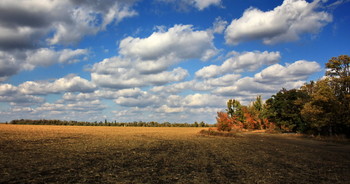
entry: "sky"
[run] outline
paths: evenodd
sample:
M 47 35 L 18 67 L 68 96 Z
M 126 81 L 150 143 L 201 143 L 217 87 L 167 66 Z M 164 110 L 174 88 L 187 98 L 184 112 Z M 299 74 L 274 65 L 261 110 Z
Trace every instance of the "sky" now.
M 298 88 L 311 80 L 318 80 L 324 76 L 326 62 L 333 57 L 350 53 L 350 0 L 317 0 L 313 1 L 295 0 L 102 0 L 1 0 L 0 5 L 0 122 L 10 121 L 14 119 L 52 119 L 86 121 L 115 121 L 119 122 L 148 121 L 187 123 L 200 122 L 215 123 L 216 112 L 225 110 L 227 99 L 236 99 L 247 106 L 259 94 L 266 100 L 283 88 L 289 89 Z

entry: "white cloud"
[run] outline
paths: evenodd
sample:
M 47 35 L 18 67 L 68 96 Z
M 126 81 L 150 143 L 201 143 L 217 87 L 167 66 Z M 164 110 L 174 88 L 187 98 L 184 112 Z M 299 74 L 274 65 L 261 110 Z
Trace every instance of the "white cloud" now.
M 21 92 L 21 93 L 25 94 L 38 95 L 44 95 L 53 93 L 72 92 L 92 92 L 97 88 L 94 84 L 89 81 L 78 76 L 73 75 L 69 75 L 65 77 L 58 79 L 52 82 L 40 82 L 28 81 L 19 85 L 18 87 Z
M 176 82 L 184 80 L 187 75 L 188 77 L 188 71 L 184 69 L 179 67 L 177 68 L 176 68 L 171 71 L 165 71 L 160 73 L 154 74 L 145 75 L 143 79 L 145 81 L 147 81 L 154 85 L 161 85 L 166 84 L 172 82 Z
M 175 4 L 178 8 L 180 10 L 187 10 L 189 5 L 196 8 L 201 11 L 211 6 L 220 6 L 221 4 L 221 0 L 158 0 L 159 2 L 163 2 Z
M 46 48 L 42 48 L 37 50 L 27 52 L 27 57 L 26 61 L 28 64 L 33 65 L 33 69 L 36 66 L 47 66 L 51 65 L 55 63 L 74 63 L 80 61 L 81 56 L 84 56 L 88 54 L 88 50 L 84 49 L 79 49 L 73 50 L 69 49 L 65 49 L 58 51 Z
M 160 30 L 145 38 L 139 38 L 127 37 L 120 42 L 119 49 L 119 53 L 129 58 L 136 59 L 137 61 L 137 66 L 138 70 L 144 73 L 153 73 L 166 70 L 168 67 L 184 60 L 200 58 L 202 60 L 208 60 L 218 52 L 213 43 L 213 34 L 207 31 L 194 31 L 192 25 L 176 25 L 165 32 Z
M 219 107 L 226 103 L 226 99 L 223 98 L 219 96 L 208 94 L 201 94 L 198 93 L 194 94 L 188 95 L 182 100 L 183 106 L 190 107 L 199 107 L 197 108 L 204 107 Z
M 220 34 L 223 33 L 227 26 L 228 22 L 224 20 L 223 21 L 221 17 L 217 17 L 215 20 L 215 22 L 213 24 L 213 32 L 216 33 Z
M 179 82 L 172 84 L 168 85 L 156 86 L 150 89 L 150 91 L 157 93 L 172 94 L 176 94 L 181 92 L 185 89 L 191 89 L 191 85 L 192 87 L 194 83 L 194 81 L 185 81 L 183 82 Z
M 192 0 L 192 1 L 199 10 L 202 10 L 212 5 L 220 6 L 219 5 L 221 4 L 221 0 Z
M 17 93 L 17 87 L 14 86 L 10 84 L 0 84 L 0 95 L 2 96 L 6 96 L 10 95 L 14 93 Z
M 13 105 L 17 105 L 19 104 L 25 106 L 29 106 L 39 104 L 44 102 L 45 101 L 44 98 L 31 95 L 28 95 L 21 92 L 18 87 L 14 86 L 10 84 L 0 84 L 0 102 L 7 102 Z
M 166 55 L 173 55 L 179 58 L 185 59 L 196 58 L 202 58 L 204 53 L 208 50 L 215 50 L 212 42 L 213 36 L 209 33 L 205 31 L 194 31 L 191 25 L 175 25 L 173 28 L 169 28 L 167 32 L 161 32 L 161 31 L 153 33 L 152 35 L 146 38 L 138 38 L 128 37 L 122 40 L 119 46 L 120 53 L 126 56 L 133 57 L 141 58 L 143 60 L 155 60 L 160 58 Z
M 238 80 L 232 86 L 228 86 L 217 88 L 212 93 L 227 96 L 254 96 L 258 95 L 265 94 L 265 96 L 270 96 L 277 91 L 283 88 L 289 89 L 293 88 L 297 88 L 303 85 L 308 77 L 312 74 L 316 72 L 320 71 L 320 65 L 316 62 L 312 62 L 301 60 L 286 66 L 275 64 L 266 68 L 257 74 L 253 77 L 245 77 Z
M 248 8 L 239 19 L 234 19 L 227 28 L 225 34 L 225 39 L 228 44 L 238 44 L 239 42 L 262 39 L 264 44 L 273 44 L 281 42 L 293 41 L 298 40 L 301 34 L 308 33 L 317 34 L 323 26 L 332 21 L 332 16 L 326 12 L 317 10 L 320 1 L 317 0 L 311 3 L 304 0 L 284 0 L 283 4 L 270 11 L 264 12 L 255 8 Z
M 137 12 L 131 9 L 134 1 L 92 1 L 70 0 L 33 0 L 29 1 L 13 0 L 2 0 L 0 8 L 0 30 L 2 34 L 0 36 L 0 48 L 8 49 L 27 48 L 32 48 L 37 46 L 46 36 L 48 44 L 68 44 L 75 43 L 86 35 L 91 35 L 105 29 L 106 26 L 114 22 L 118 23 L 127 17 L 135 16 Z
M 317 62 L 313 61 L 313 62 L 303 60 L 299 60 L 291 64 L 284 67 L 284 66 L 277 64 L 271 66 L 266 68 L 262 71 L 254 76 L 255 80 L 262 83 L 273 83 L 277 82 L 286 81 L 304 80 L 308 78 L 308 76 L 316 72 L 320 71 L 321 67 L 320 66 Z
M 166 105 L 163 105 L 157 109 L 156 108 L 156 112 L 160 113 L 159 112 L 163 113 L 161 112 L 166 113 L 175 113 L 184 112 L 185 110 L 185 108 L 183 107 L 170 107 Z
M 171 71 L 164 71 L 159 73 L 151 74 L 144 74 L 136 69 L 133 62 L 129 60 L 124 59 L 117 57 L 106 59 L 99 63 L 94 64 L 91 70 L 91 78 L 94 83 L 100 86 L 104 87 L 121 89 L 126 88 L 142 87 L 146 86 L 155 85 L 160 85 L 177 81 L 181 81 L 188 75 L 187 71 L 181 68 L 176 68 Z
M 270 65 L 279 62 L 281 57 L 279 52 L 269 52 L 265 51 L 263 52 L 257 51 L 252 52 L 235 53 L 235 54 L 236 55 L 228 59 L 221 65 L 213 65 L 207 66 L 199 70 L 195 73 L 196 77 L 201 78 L 209 78 L 229 73 L 240 73 L 246 70 L 249 71 L 255 71 L 265 65 Z
M 177 25 L 167 30 L 159 30 L 146 38 L 139 38 L 127 37 L 120 42 L 119 49 L 120 56 L 109 58 L 95 64 L 91 68 L 91 79 L 99 86 L 118 89 L 149 86 L 154 85 L 162 85 L 174 82 L 178 82 L 184 80 L 188 75 L 188 71 L 179 67 L 173 69 L 169 71 L 168 69 L 181 61 L 191 59 L 199 59 L 206 60 L 212 57 L 217 51 L 213 44 L 213 34 L 207 31 L 194 31 L 191 25 Z
M 115 102 L 116 104 L 127 107 L 145 107 L 159 105 L 157 104 L 161 101 L 160 97 L 154 95 L 147 92 L 143 92 L 138 95 L 139 96 L 131 97 L 125 97 L 123 96 L 116 99 Z
M 154 87 L 149 91 L 166 95 L 173 94 L 177 94 L 182 92 L 186 90 L 197 91 L 211 91 L 219 87 L 229 86 L 234 84 L 241 76 L 242 75 L 234 74 L 229 74 L 216 78 L 211 78 L 199 80 L 197 79 L 189 81 L 181 82 L 172 84 L 165 86 L 158 86 Z
M 99 111 L 105 109 L 105 106 L 100 103 L 102 102 L 98 100 L 95 100 L 91 101 L 83 101 L 72 103 L 45 103 L 35 109 L 37 111 L 43 112 L 62 111 L 66 112 L 89 111 Z
M 67 49 L 59 50 L 57 51 L 52 49 L 46 48 L 39 48 L 41 49 L 36 49 L 24 51 L 17 51 L 9 52 L 0 51 L 0 82 L 5 80 L 21 71 L 26 70 L 32 70 L 39 66 L 49 66 L 55 64 L 55 63 L 68 64 L 79 62 L 82 58 L 87 55 L 89 51 L 86 49 L 75 49 L 77 50 Z

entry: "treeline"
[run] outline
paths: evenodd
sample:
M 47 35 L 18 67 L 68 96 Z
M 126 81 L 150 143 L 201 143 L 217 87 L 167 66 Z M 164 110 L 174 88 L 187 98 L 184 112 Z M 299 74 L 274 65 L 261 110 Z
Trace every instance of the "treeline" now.
M 346 55 L 342 55 L 338 57 L 334 57 L 326 64 L 327 72 L 323 78 L 315 82 L 307 83 L 298 89 L 293 89 L 289 90 L 283 89 L 262 104 L 260 96 L 250 106 L 243 106 L 236 100 L 229 100 L 226 112 L 219 112 L 217 118 L 218 130 L 229 130 L 224 128 L 226 127 L 253 129 L 272 129 L 284 132 L 296 132 L 319 135 L 338 135 L 342 134 L 350 137 L 350 57 Z
M 197 122 L 191 123 L 193 124 L 187 123 L 174 123 L 166 122 L 160 123 L 152 121 L 150 122 L 145 122 L 141 121 L 137 122 L 119 122 L 113 121 L 115 122 L 110 122 L 106 120 L 103 123 L 102 121 L 98 122 L 73 121 L 51 120 L 43 119 L 39 120 L 19 119 L 21 120 L 13 120 L 9 123 L 12 124 L 17 124 L 38 125 L 57 125 L 78 126 L 108 126 L 129 127 L 207 127 L 214 126 L 203 122 L 203 121 L 199 123 Z

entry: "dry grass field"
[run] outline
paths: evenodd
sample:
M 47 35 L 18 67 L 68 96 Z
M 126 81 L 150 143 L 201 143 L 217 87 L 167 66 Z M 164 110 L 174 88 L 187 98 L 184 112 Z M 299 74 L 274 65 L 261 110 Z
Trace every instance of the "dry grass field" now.
M 222 137 L 204 136 L 199 134 L 200 128 L 153 128 L 131 127 L 90 127 L 68 126 L 10 125 L 0 124 L 0 183 L 202 183 L 350 183 L 350 144 L 331 143 L 290 136 L 251 133 L 247 133 L 232 137 Z

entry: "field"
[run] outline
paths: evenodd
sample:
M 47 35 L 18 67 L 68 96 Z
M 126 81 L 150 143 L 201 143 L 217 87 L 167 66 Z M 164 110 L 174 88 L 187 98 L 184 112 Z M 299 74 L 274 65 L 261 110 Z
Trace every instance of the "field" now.
M 11 125 L 0 124 L 0 183 L 350 183 L 350 145 L 346 143 L 336 143 L 312 140 L 293 136 L 251 133 L 247 133 L 232 137 L 222 137 L 204 136 L 198 133 L 203 128 L 153 128 L 131 127 L 90 127 L 68 126 Z

